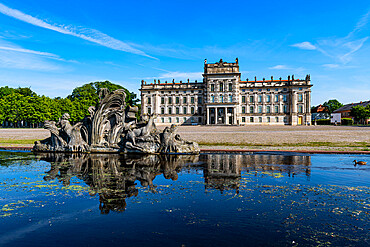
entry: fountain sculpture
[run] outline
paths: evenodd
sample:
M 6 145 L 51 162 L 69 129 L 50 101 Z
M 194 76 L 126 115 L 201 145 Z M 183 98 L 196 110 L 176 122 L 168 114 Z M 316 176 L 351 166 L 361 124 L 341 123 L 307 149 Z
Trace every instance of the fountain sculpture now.
M 86 116 L 82 121 L 73 125 L 69 122 L 70 114 L 64 113 L 62 117 L 57 123 L 54 121 L 44 121 L 44 127 L 50 131 L 51 136 L 44 140 L 35 142 L 33 149 L 36 152 L 76 152 L 80 153 L 85 152 L 113 152 L 128 153 L 132 152 L 153 154 L 158 153 L 168 154 L 177 153 L 196 154 L 200 151 L 197 143 L 183 140 L 176 132 L 177 126 L 173 124 L 171 127 L 166 127 L 161 134 L 157 129 L 154 122 L 155 116 L 150 114 L 147 119 L 138 122 L 136 118 L 138 107 L 127 106 L 125 102 L 126 93 L 121 89 L 110 92 L 106 88 L 99 90 L 99 102 L 96 107 L 92 106 L 88 109 L 90 115 Z

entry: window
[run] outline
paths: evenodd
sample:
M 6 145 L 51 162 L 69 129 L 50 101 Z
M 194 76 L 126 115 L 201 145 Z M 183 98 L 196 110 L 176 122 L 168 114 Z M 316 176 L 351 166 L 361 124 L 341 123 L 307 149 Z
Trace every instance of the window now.
M 262 113 L 262 106 L 258 106 L 258 113 Z
M 253 89 L 250 89 L 250 92 L 253 92 Z
M 232 95 L 229 95 L 229 102 L 232 102 Z
M 198 113 L 199 115 L 202 114 L 202 107 L 198 107 Z
M 267 91 L 270 91 L 270 89 L 267 89 Z
M 183 114 L 187 114 L 187 107 L 183 107 Z
M 243 89 L 242 88 L 242 92 L 245 92 L 247 90 Z
M 250 113 L 254 113 L 254 107 L 252 106 L 250 106 Z
M 245 111 L 245 107 L 243 105 L 242 109 L 242 113 L 245 114 L 246 112 Z
M 301 87 L 299 89 L 301 92 L 303 88 Z
M 278 102 L 279 100 L 279 95 L 275 95 L 275 102 Z
M 278 113 L 279 111 L 279 106 L 275 106 L 275 113 Z
M 187 98 L 185 97 L 183 97 L 183 104 L 186 104 L 187 102 Z
M 172 104 L 172 97 L 169 97 L 168 100 L 168 104 Z
M 194 114 L 195 112 L 194 107 L 191 107 L 191 114 Z
M 259 117 L 259 122 L 262 123 L 262 117 Z
M 195 100 L 195 98 L 193 97 L 191 97 L 191 104 L 194 104 Z
M 278 87 L 277 89 L 276 87 L 275 91 L 279 91 Z
M 185 95 L 187 92 L 186 90 L 183 91 Z
M 163 124 L 165 119 L 163 117 L 162 116 L 161 121 Z
M 198 96 L 198 104 L 202 104 L 202 96 Z
M 200 123 L 202 122 L 202 118 L 200 116 L 198 119 L 199 124 Z
M 179 107 L 176 107 L 176 114 L 179 114 Z
M 268 95 L 266 97 L 266 102 L 270 102 L 271 101 L 271 97 L 272 96 Z
M 164 104 L 165 102 L 165 101 L 164 97 L 161 97 L 161 104 Z
M 275 117 L 275 122 L 279 122 L 279 117 Z
M 148 114 L 151 114 L 151 108 L 148 108 L 147 110 Z
M 198 93 L 202 93 L 202 90 L 199 90 Z
M 266 113 L 270 113 L 271 111 L 271 107 L 270 106 L 266 106 Z
M 245 97 L 246 96 L 242 96 L 242 103 L 245 103 L 246 102 Z
M 229 83 L 228 86 L 228 88 L 229 86 L 228 91 L 232 91 L 232 83 Z
M 221 83 L 219 83 L 219 91 L 224 91 L 224 85 L 221 81 Z
M 284 113 L 288 113 L 288 110 L 287 105 L 284 105 Z
M 222 95 L 220 95 L 220 102 L 222 102 L 223 104 L 224 100 L 224 96 Z
M 215 98 L 213 94 L 211 97 L 211 102 L 214 103 L 215 102 Z
M 161 114 L 164 114 L 165 110 L 164 112 L 164 108 L 161 108 Z
M 180 100 L 179 97 L 176 97 L 176 102 L 175 100 L 176 104 L 179 104 Z
M 258 102 L 262 102 L 262 95 L 259 95 L 258 98 Z
M 287 99 L 287 95 L 283 95 L 283 101 L 285 102 L 289 101 Z
M 288 118 L 286 117 L 284 117 L 284 123 L 287 123 L 288 122 Z
M 298 94 L 298 101 L 301 102 L 303 101 L 303 95 L 302 94 Z
M 214 84 L 211 84 L 211 91 L 214 91 Z
M 287 88 L 283 88 L 283 91 L 287 91 Z
M 242 117 L 242 122 L 245 122 L 246 118 L 245 120 L 245 117 Z
M 176 122 L 179 123 L 179 117 L 176 117 Z
M 148 97 L 147 102 L 149 104 L 151 104 L 151 97 Z
M 172 114 L 172 108 L 170 106 L 168 109 L 168 114 Z
M 164 94 L 164 91 L 161 91 L 161 94 Z
M 270 117 L 267 117 L 267 122 L 271 122 Z
M 254 103 L 254 96 L 250 96 L 250 103 Z
M 172 122 L 172 118 L 170 116 L 169 118 L 169 123 L 171 123 Z
M 254 122 L 254 117 L 250 117 L 250 122 L 254 123 L 252 122 Z
M 299 113 L 303 113 L 303 106 L 301 105 L 298 106 L 298 111 Z

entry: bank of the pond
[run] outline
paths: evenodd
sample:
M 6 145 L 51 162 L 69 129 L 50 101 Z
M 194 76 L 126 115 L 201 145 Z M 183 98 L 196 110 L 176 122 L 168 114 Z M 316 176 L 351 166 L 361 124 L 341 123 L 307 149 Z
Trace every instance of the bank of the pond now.
M 269 154 L 280 153 L 293 153 L 314 154 L 359 154 L 370 155 L 370 151 L 358 151 L 350 150 L 346 151 L 326 150 L 286 150 L 278 149 L 280 150 L 258 149 L 230 149 L 224 148 L 224 149 L 215 147 L 217 148 L 215 148 L 201 149 L 201 153 L 235 153 L 239 154 L 248 153 L 265 153 Z M 29 147 L 1 147 L 0 145 L 0 151 L 26 151 L 31 152 L 33 148 Z
M 200 148 L 205 152 L 277 152 L 324 153 L 337 153 L 370 154 L 370 127 L 346 126 L 179 126 L 178 132 L 183 139 L 196 142 L 200 144 Z M 33 145 L 34 141 L 44 139 L 50 136 L 49 131 L 44 129 L 8 129 L 0 128 L 0 148 L 10 150 L 31 150 Z M 164 126 L 159 126 L 158 129 L 163 130 Z

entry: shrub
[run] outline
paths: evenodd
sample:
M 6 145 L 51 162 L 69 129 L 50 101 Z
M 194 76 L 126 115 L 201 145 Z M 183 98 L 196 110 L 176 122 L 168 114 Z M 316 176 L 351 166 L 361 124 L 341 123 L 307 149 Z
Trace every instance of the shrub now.
M 352 118 L 342 118 L 341 121 L 341 125 L 353 125 L 354 122 Z
M 330 119 L 318 119 L 317 121 L 316 119 L 316 124 L 319 125 L 330 125 Z

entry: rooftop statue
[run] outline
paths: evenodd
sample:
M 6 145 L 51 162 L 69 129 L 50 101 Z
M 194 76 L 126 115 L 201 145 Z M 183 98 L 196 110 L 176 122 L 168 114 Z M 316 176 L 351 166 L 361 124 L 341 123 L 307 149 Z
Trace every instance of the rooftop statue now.
M 100 100 L 97 106 L 91 106 L 88 110 L 90 115 L 86 116 L 83 121 L 77 123 L 72 126 L 69 121 L 70 115 L 65 112 L 57 124 L 53 121 L 44 121 L 44 128 L 49 130 L 51 134 L 50 138 L 40 141 L 36 141 L 33 150 L 37 152 L 116 152 L 130 153 L 132 152 L 141 153 L 160 153 L 164 154 L 179 153 L 194 154 L 199 153 L 199 147 L 197 143 L 183 140 L 176 132 L 177 128 L 176 124 L 166 128 L 162 133 L 158 131 L 154 123 L 155 115 L 149 115 L 148 119 L 138 122 L 134 116 L 138 111 L 137 107 L 126 106 L 125 100 L 126 96 L 125 91 L 120 89 L 110 92 L 104 88 L 99 91 Z

